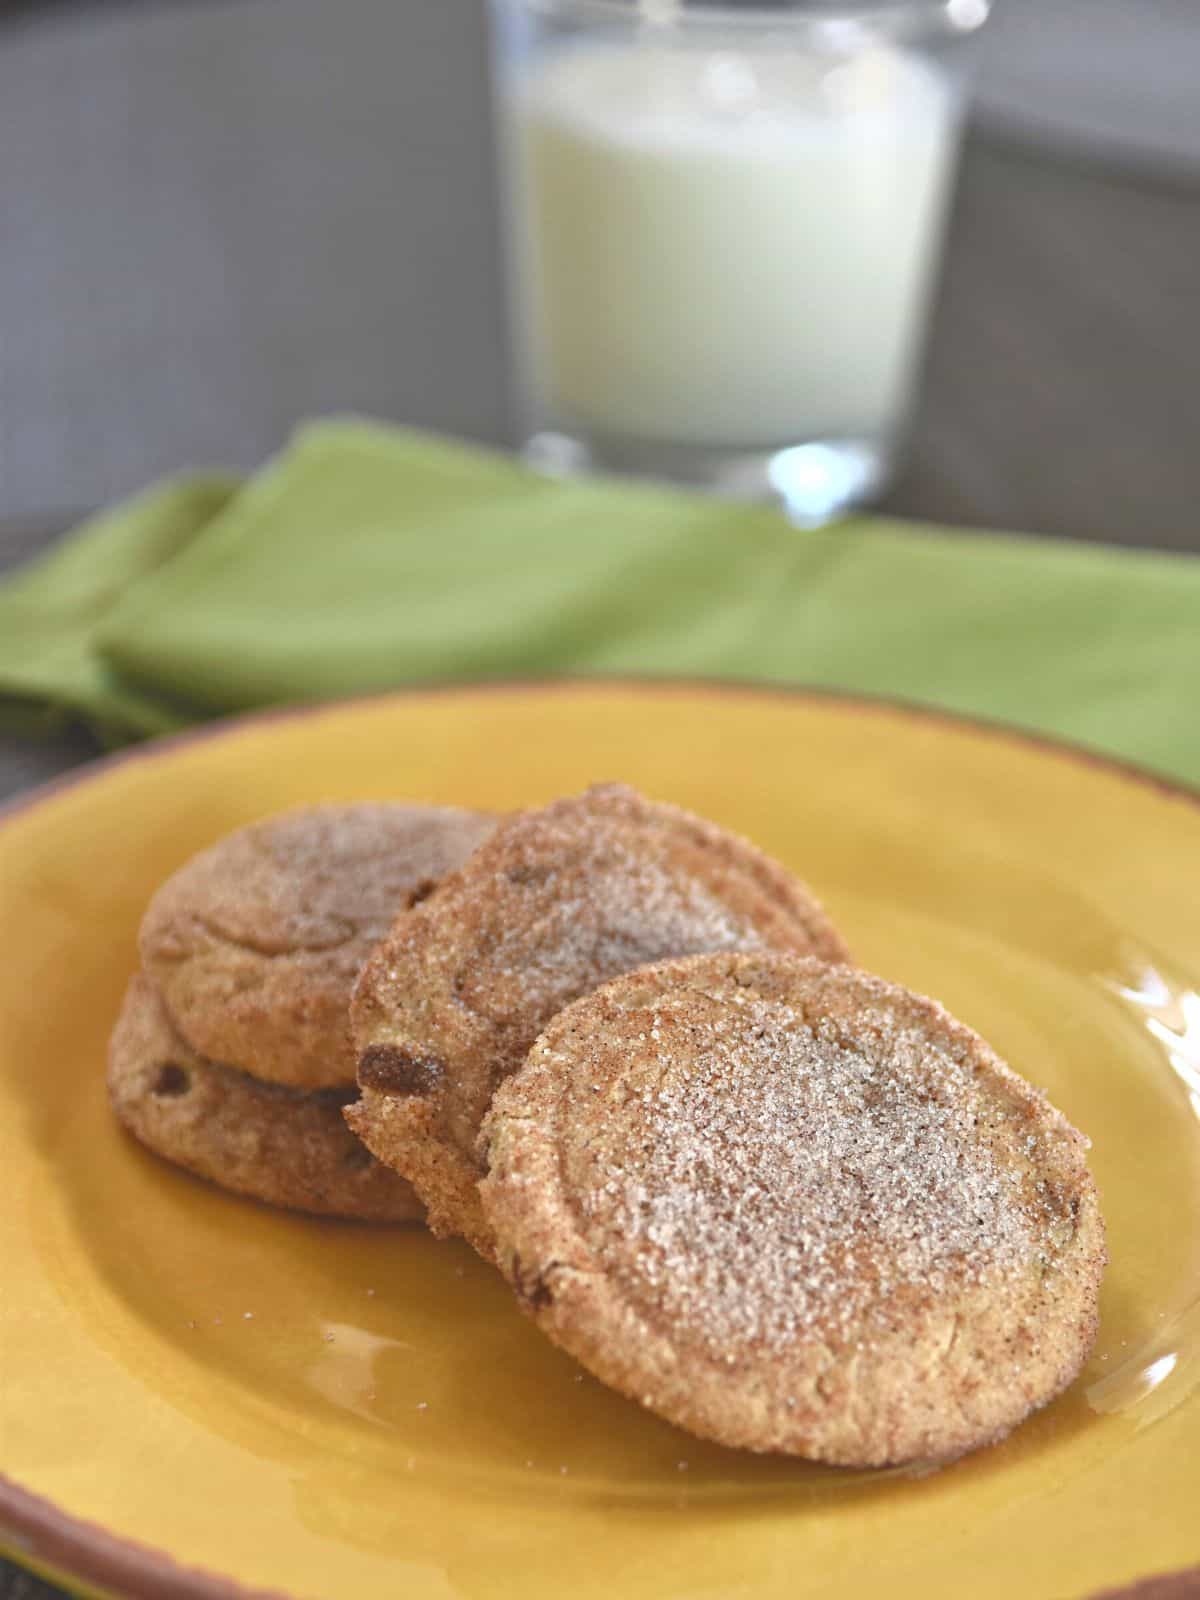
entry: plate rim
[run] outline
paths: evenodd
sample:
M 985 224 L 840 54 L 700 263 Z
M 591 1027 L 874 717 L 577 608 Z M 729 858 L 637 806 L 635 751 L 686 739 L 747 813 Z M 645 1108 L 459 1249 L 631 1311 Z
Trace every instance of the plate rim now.
M 412 699 L 476 693 L 557 692 L 586 688 L 695 692 L 840 706 L 849 711 L 885 711 L 910 722 L 943 724 L 1095 768 L 1200 808 L 1200 788 L 1083 743 L 995 718 L 955 711 L 923 701 L 821 685 L 685 675 L 576 674 L 552 676 L 412 683 L 368 694 L 272 706 L 220 717 L 101 755 L 0 803 L 0 829 L 67 791 L 94 782 L 128 764 L 168 759 L 183 748 L 260 727 Z M 44 1568 L 55 1581 L 80 1582 L 141 1600 L 298 1600 L 282 1590 L 251 1588 L 216 1572 L 181 1564 L 168 1552 L 116 1534 L 37 1495 L 0 1470 L 0 1553 L 20 1566 L 28 1562 Z M 1120 1587 L 1096 1591 L 1080 1600 L 1196 1600 L 1200 1595 L 1200 1565 L 1138 1578 Z
M 470 693 L 555 692 L 579 688 L 624 688 L 634 691 L 692 691 L 840 705 L 849 710 L 893 712 L 902 719 L 947 724 L 960 730 L 980 732 L 1105 770 L 1200 806 L 1200 786 L 1090 744 L 981 713 L 959 711 L 920 699 L 789 680 L 760 680 L 749 677 L 708 677 L 702 674 L 656 675 L 594 673 L 412 682 L 362 694 L 265 706 L 208 718 L 172 733 L 136 740 L 82 762 L 71 769 L 0 801 L 0 826 L 66 790 L 93 780 L 127 763 L 156 760 L 186 746 L 256 727 L 381 705 L 389 701 Z

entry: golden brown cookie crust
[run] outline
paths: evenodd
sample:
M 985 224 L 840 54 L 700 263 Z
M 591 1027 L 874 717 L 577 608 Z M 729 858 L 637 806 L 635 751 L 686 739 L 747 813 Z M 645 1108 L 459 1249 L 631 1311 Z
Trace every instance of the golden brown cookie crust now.
M 273 1082 L 305 1089 L 346 1086 L 354 1083 L 355 1057 L 347 1026 L 351 990 L 363 961 L 397 914 L 464 861 L 495 825 L 490 817 L 451 808 L 404 805 L 364 804 L 307 808 L 272 817 L 232 833 L 186 863 L 156 893 L 144 917 L 139 941 L 143 969 L 152 977 L 178 1031 L 198 1055 Z
M 381 1222 L 419 1221 L 424 1213 L 409 1184 L 379 1163 L 354 1138 L 340 1115 L 345 1096 L 337 1091 L 295 1091 L 198 1058 L 173 1029 L 151 981 L 140 974 L 131 982 L 109 1047 L 108 1086 L 113 1109 L 125 1127 L 158 1155 L 231 1191 L 284 1207 L 330 1216 Z
M 626 976 L 579 1001 L 552 1020 L 521 1070 L 498 1089 L 483 1131 L 489 1169 L 480 1191 L 502 1269 L 543 1331 L 603 1380 L 674 1423 L 721 1443 L 857 1467 L 946 1459 L 997 1439 L 1073 1381 L 1096 1335 L 1098 1289 L 1106 1257 L 1098 1196 L 1085 1164 L 1086 1140 L 978 1037 L 934 1002 L 853 969 L 762 953 L 699 957 Z
M 823 910 L 804 885 L 746 841 L 675 806 L 652 802 L 623 785 L 606 785 L 506 819 L 464 867 L 397 922 L 363 969 L 351 1008 L 362 1098 L 346 1115 L 357 1133 L 381 1160 L 410 1179 L 426 1204 L 434 1232 L 463 1235 L 487 1256 L 492 1238 L 479 1204 L 477 1134 L 495 1087 L 520 1064 L 541 1028 L 559 1008 L 621 972 L 670 956 L 717 949 L 769 947 L 845 960 L 846 948 Z

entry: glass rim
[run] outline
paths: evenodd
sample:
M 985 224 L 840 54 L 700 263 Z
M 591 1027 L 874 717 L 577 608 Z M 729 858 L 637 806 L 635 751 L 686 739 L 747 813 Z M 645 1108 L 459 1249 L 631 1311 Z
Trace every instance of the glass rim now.
M 900 39 L 937 35 L 960 36 L 974 32 L 987 20 L 993 0 L 783 0 L 777 5 L 752 4 L 745 6 L 699 3 L 694 0 L 497 0 L 498 4 L 550 19 L 625 25 L 700 36 L 709 31 L 808 35 L 831 44 L 851 43 L 866 39 Z

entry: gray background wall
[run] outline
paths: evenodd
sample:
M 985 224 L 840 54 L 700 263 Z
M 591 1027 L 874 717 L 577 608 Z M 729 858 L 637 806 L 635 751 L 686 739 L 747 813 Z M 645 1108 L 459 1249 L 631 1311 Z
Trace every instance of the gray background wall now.
M 277 447 L 299 416 L 348 407 L 498 442 L 508 438 L 481 0 L 194 0 L 190 3 L 0 6 L 0 519 L 66 515 L 130 491 L 158 473 L 190 463 L 254 464 Z M 966 156 L 912 463 L 889 504 L 912 515 L 1177 545 L 1193 539 L 1196 482 L 1187 412 L 1200 385 L 1195 264 L 1200 254 L 1200 7 L 1189 0 L 1001 0 L 982 38 L 978 129 Z

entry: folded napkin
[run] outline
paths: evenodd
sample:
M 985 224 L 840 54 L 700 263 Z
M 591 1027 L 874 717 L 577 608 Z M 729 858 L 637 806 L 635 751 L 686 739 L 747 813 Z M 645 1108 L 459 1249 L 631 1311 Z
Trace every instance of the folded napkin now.
M 0 719 L 29 726 L 80 716 L 116 742 L 250 707 L 367 692 L 411 683 L 573 673 L 717 676 L 817 685 L 899 696 L 1068 737 L 1191 781 L 1200 781 L 1200 724 L 1192 705 L 1200 673 L 1200 563 L 1190 558 L 928 528 L 870 517 L 802 533 L 772 512 L 657 486 L 593 479 L 552 481 L 497 453 L 350 419 L 304 427 L 281 456 L 243 486 L 216 475 L 178 479 L 106 514 L 0 588 Z
M 78 529 L 47 556 L 30 564 L 0 586 L 0 727 L 22 732 L 49 733 L 73 718 L 90 723 L 108 742 L 166 731 L 182 725 L 187 717 L 159 702 L 152 689 L 121 681 L 97 647 L 97 631 L 126 594 L 158 567 L 186 548 L 231 498 L 238 484 L 234 477 L 198 474 L 152 489 Z

